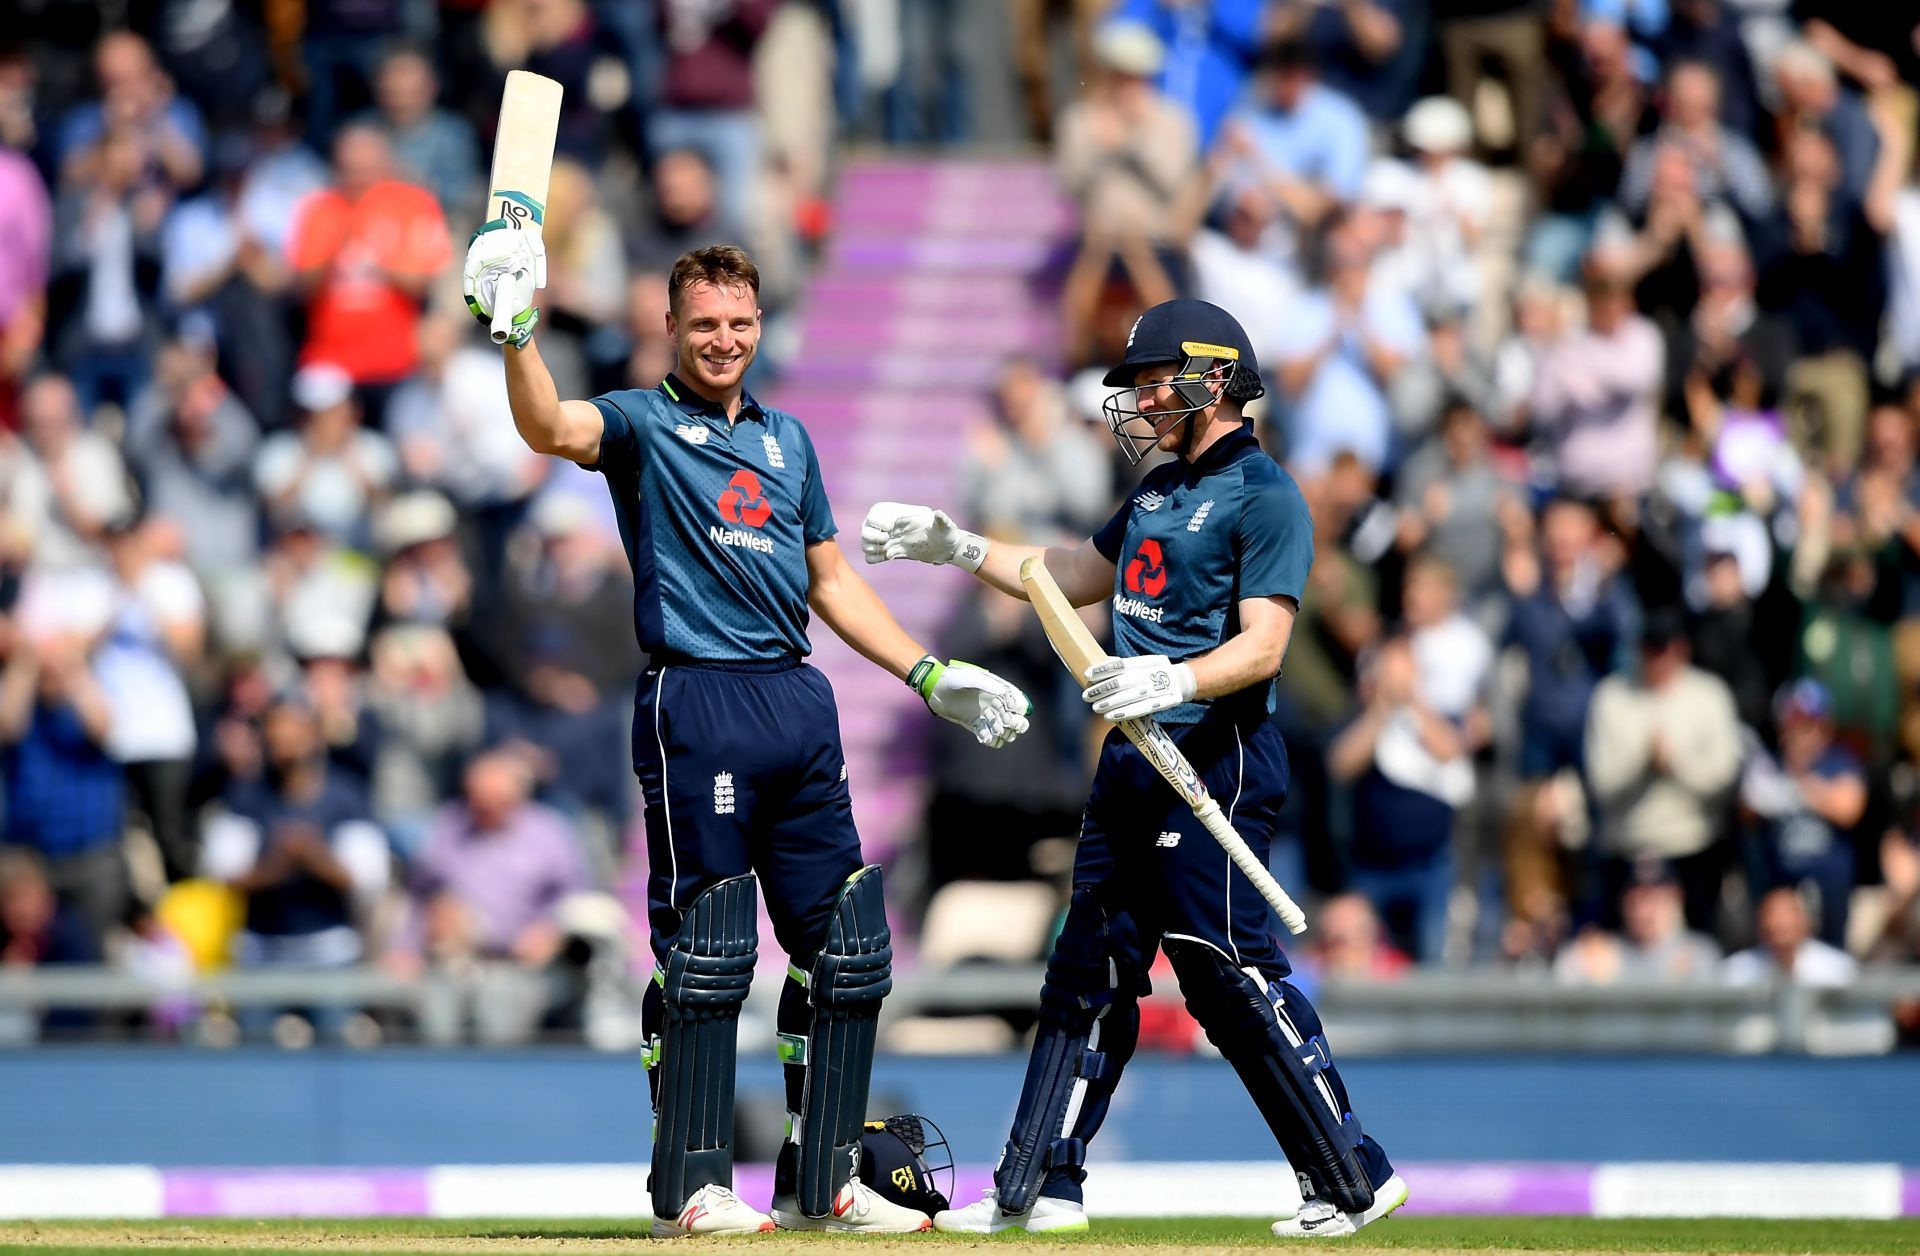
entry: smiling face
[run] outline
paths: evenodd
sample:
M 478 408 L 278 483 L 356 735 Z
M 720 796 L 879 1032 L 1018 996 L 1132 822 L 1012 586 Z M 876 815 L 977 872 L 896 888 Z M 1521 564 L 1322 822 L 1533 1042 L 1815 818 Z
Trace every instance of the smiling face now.
M 717 398 L 739 389 L 746 370 L 756 352 L 761 330 L 761 314 L 754 292 L 747 286 L 702 281 L 686 286 L 668 317 L 668 333 L 676 345 L 678 374 L 702 394 Z
M 1185 437 L 1181 420 L 1187 416 L 1187 407 L 1170 386 L 1169 382 L 1177 372 L 1177 367 L 1171 363 L 1143 367 L 1135 378 L 1135 405 L 1151 427 L 1156 439 L 1154 448 L 1161 452 L 1177 452 Z

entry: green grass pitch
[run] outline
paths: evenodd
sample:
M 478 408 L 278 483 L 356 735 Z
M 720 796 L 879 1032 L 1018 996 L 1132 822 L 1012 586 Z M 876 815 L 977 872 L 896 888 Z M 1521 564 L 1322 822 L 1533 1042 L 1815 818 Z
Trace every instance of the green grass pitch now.
M 1896 1221 L 1600 1220 L 1585 1218 L 1414 1217 L 1378 1223 L 1352 1239 L 1275 1241 L 1261 1221 L 1243 1219 L 1169 1219 L 1096 1222 L 1091 1233 L 1072 1236 L 849 1236 L 779 1234 L 687 1243 L 688 1248 L 716 1242 L 734 1249 L 756 1248 L 771 1256 L 836 1244 L 855 1244 L 872 1256 L 909 1250 L 1033 1246 L 1083 1249 L 1084 1256 L 1116 1252 L 1202 1252 L 1236 1248 L 1325 1246 L 1341 1253 L 1541 1252 L 1590 1254 L 1653 1253 L 1771 1256 L 1837 1253 L 1864 1256 L 1906 1256 L 1920 1251 L 1920 1218 Z M 643 1221 L 272 1220 L 179 1220 L 169 1221 L 0 1223 L 0 1251 L 32 1252 L 39 1256 L 214 1249 L 226 1254 L 299 1252 L 314 1256 L 347 1251 L 358 1256 L 490 1253 L 511 1254 L 625 1252 L 657 1248 Z

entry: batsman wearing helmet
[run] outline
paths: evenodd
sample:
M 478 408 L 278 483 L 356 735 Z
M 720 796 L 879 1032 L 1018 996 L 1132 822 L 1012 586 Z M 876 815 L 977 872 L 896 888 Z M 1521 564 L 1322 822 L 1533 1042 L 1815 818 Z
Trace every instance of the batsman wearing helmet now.
M 632 753 L 645 800 L 650 934 L 657 967 L 645 1001 L 648 1070 L 656 1111 L 651 1183 L 656 1236 L 753 1232 L 780 1227 L 885 1232 L 928 1228 L 928 1216 L 878 1195 L 857 1176 L 880 1000 L 890 991 L 890 943 L 878 866 L 864 864 L 853 818 L 833 696 L 825 676 L 805 663 L 809 607 L 858 652 L 911 685 L 934 713 L 968 727 L 982 743 L 1000 747 L 1026 729 L 1027 698 L 1014 686 L 975 666 L 941 663 L 912 640 L 842 554 L 811 439 L 795 417 L 760 404 L 742 383 L 760 340 L 759 274 L 743 250 L 722 245 L 685 254 L 670 272 L 665 326 L 677 349 L 676 368 L 658 388 L 622 390 L 588 400 L 561 400 L 532 335 L 539 316 L 507 278 L 546 271 L 539 235 L 495 220 L 474 234 L 465 269 L 467 301 L 485 323 L 496 301 L 515 300 L 504 368 L 514 424 L 531 449 L 573 460 L 606 477 L 635 579 L 635 630 L 651 661 L 636 697 Z M 791 960 L 777 1015 L 791 1125 L 780 1159 L 771 1218 L 731 1192 L 736 1029 L 757 958 L 756 877 L 778 940 Z
M 1175 300 L 1150 308 L 1131 329 L 1125 358 L 1107 374 L 1106 418 L 1124 454 L 1135 463 L 1155 449 L 1169 455 L 1092 538 L 1072 549 L 1006 545 L 963 531 L 942 511 L 894 503 L 875 505 L 862 527 L 863 554 L 869 563 L 900 559 L 959 564 L 1008 594 L 1023 598 L 1020 562 L 1037 552 L 1075 606 L 1111 599 L 1115 658 L 1092 669 L 1082 697 L 1110 722 L 1155 716 L 1172 736 L 1254 853 L 1264 860 L 1290 775 L 1282 739 L 1267 717 L 1312 560 L 1312 521 L 1296 484 L 1259 446 L 1241 409 L 1264 392 L 1248 336 L 1227 311 L 1198 300 Z M 1039 1025 L 1014 1123 L 986 1199 L 935 1216 L 936 1229 L 966 1232 L 1086 1229 L 1082 1191 L 1088 1142 L 1099 1129 L 1138 1035 L 1138 1004 L 1156 948 L 1165 948 L 1191 1012 L 1240 1077 L 1301 1180 L 1303 1207 L 1273 1228 L 1281 1236 L 1348 1235 L 1403 1203 L 1408 1192 L 1379 1145 L 1361 1130 L 1315 1010 L 1292 984 L 1263 899 L 1182 801 L 1117 728 L 1108 732 L 1085 813 L 1067 918 L 1048 963 Z

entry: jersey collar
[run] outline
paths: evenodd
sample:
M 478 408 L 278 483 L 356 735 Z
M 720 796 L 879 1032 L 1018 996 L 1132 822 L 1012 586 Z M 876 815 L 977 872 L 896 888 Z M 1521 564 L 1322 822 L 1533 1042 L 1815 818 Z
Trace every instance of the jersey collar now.
M 677 374 L 670 372 L 659 386 L 659 390 L 686 414 L 727 425 L 727 417 L 723 408 L 717 403 L 703 397 L 686 385 Z M 765 409 L 743 388 L 737 421 L 753 420 L 765 424 Z
M 1223 437 L 1210 446 L 1196 459 L 1184 466 L 1184 478 L 1191 482 L 1214 472 L 1252 451 L 1258 451 L 1260 447 L 1251 422 L 1243 422 L 1239 428 Z

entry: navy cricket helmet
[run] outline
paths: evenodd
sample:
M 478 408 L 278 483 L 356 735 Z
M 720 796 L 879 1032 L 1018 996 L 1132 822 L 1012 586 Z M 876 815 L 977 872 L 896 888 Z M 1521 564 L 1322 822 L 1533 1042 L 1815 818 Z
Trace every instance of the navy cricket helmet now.
M 1190 425 L 1192 417 L 1222 397 L 1246 403 L 1265 394 L 1252 344 L 1238 321 L 1221 307 L 1197 299 L 1178 299 L 1158 304 L 1143 312 L 1129 333 L 1125 355 L 1103 378 L 1105 386 L 1119 390 L 1106 399 L 1101 410 L 1127 461 L 1136 465 L 1174 425 L 1160 426 L 1170 416 Z M 1135 380 L 1142 367 L 1173 365 L 1176 373 L 1165 382 L 1137 387 Z M 1141 409 L 1143 394 L 1153 394 L 1163 387 L 1171 389 L 1179 405 Z
M 949 1207 L 955 1172 L 951 1149 L 941 1130 L 930 1120 L 914 1113 L 864 1123 L 858 1174 L 862 1182 L 893 1203 L 931 1215 Z

